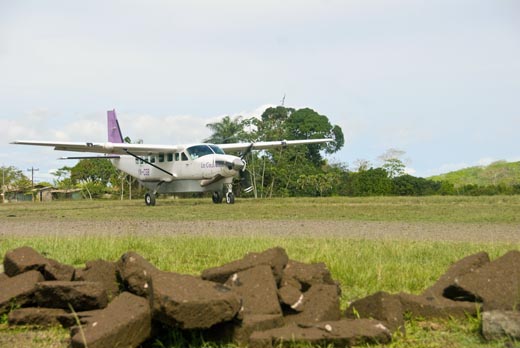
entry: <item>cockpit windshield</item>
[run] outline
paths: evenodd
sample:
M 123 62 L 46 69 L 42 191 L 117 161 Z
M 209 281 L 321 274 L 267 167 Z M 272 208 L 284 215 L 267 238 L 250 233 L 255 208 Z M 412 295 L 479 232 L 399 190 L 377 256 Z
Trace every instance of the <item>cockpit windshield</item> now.
M 196 145 L 190 147 L 186 149 L 190 157 L 190 159 L 194 160 L 201 157 L 214 154 L 214 150 L 207 145 Z
M 212 150 L 213 150 L 215 154 L 225 154 L 225 152 L 219 147 L 215 145 L 209 145 Z

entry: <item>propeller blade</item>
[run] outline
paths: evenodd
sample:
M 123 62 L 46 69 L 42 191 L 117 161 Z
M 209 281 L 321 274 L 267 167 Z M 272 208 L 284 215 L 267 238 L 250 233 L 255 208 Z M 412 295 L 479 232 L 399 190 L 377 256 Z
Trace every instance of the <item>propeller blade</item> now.
M 254 188 L 251 183 L 251 177 L 249 172 L 245 170 L 241 170 L 243 171 L 240 171 L 240 179 L 241 187 L 244 187 L 243 191 L 247 193 L 251 192 Z
M 243 154 L 242 154 L 241 158 L 243 161 L 252 150 L 254 145 L 254 143 L 251 143 L 247 148 Z

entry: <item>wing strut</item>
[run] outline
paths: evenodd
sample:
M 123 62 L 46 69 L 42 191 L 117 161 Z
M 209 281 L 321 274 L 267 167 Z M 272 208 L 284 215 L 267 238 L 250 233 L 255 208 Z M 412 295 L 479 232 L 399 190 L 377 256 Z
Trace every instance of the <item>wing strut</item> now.
M 173 177 L 175 177 L 177 176 L 172 173 L 167 171 L 160 167 L 137 155 L 130 152 L 126 149 L 123 150 L 129 155 L 137 159 L 142 161 L 147 164 L 169 175 Z

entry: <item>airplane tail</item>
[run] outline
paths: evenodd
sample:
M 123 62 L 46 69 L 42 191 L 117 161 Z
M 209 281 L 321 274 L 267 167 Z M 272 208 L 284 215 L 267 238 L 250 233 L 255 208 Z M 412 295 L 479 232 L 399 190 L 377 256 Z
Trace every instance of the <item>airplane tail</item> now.
M 115 110 L 109 110 L 107 112 L 108 134 L 108 141 L 112 143 L 123 143 L 124 141 L 122 135 L 116 115 Z

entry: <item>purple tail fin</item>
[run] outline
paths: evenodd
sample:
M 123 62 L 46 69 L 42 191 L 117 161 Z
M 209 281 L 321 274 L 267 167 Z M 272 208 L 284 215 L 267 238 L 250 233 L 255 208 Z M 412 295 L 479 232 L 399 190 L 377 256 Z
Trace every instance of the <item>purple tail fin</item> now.
M 116 115 L 115 110 L 110 110 L 108 111 L 107 111 L 108 133 L 108 141 L 114 143 L 124 143 L 122 135 Z

